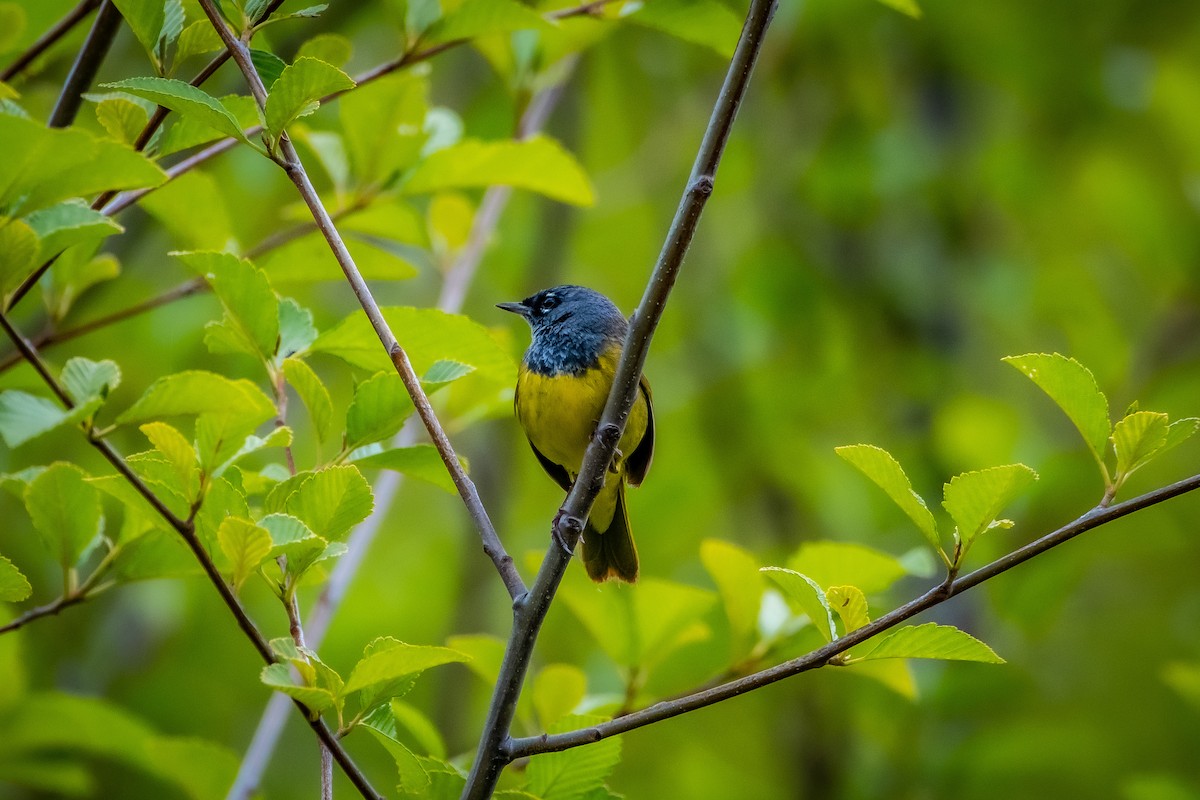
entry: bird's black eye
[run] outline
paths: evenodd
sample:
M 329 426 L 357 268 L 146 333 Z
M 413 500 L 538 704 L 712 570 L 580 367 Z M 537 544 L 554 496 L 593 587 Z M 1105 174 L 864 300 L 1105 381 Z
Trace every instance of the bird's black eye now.
M 557 295 L 552 294 L 544 296 L 540 304 L 541 310 L 548 311 L 556 307 L 560 304 L 560 299 Z

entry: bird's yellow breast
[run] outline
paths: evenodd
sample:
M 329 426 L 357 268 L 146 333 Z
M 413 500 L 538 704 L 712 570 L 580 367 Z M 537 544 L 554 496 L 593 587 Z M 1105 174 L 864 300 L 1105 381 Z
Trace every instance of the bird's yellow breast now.
M 610 391 L 620 348 L 601 356 L 597 366 L 580 374 L 542 375 L 521 365 L 516 392 L 516 415 L 531 443 L 547 459 L 564 467 L 573 478 L 577 473 Z M 630 454 L 645 435 L 647 424 L 646 399 L 639 393 L 618 448 L 624 456 Z

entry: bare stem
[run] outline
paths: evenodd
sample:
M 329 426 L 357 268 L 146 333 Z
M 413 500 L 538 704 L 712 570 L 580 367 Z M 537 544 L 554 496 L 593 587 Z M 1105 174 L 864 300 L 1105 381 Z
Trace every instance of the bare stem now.
M 41 36 L 0 73 L 0 82 L 8 82 L 25 70 L 33 61 L 67 34 L 92 11 L 99 6 L 101 0 L 83 0 L 79 4 Z
M 1100 507 L 967 575 L 932 588 L 914 600 L 830 643 L 803 656 L 705 690 L 660 703 L 592 727 L 564 733 L 515 739 L 510 743 L 509 752 L 513 759 L 567 749 L 639 728 L 732 698 L 797 674 L 824 666 L 833 658 L 913 617 L 1068 541 L 1083 533 L 1138 511 L 1200 488 L 1200 474 L 1113 506 Z
M 69 73 L 48 123 L 50 128 L 61 128 L 69 126 L 73 121 L 82 102 L 82 96 L 89 88 L 114 39 L 122 20 L 121 14 L 111 0 L 103 0 L 91 29 Z
M 505 766 L 512 761 L 510 727 L 537 635 L 566 569 L 636 397 L 647 350 L 713 184 L 716 171 L 775 6 L 774 0 L 752 0 L 743 30 L 705 132 L 691 174 L 642 301 L 633 316 L 611 392 L 577 478 L 556 517 L 550 544 L 530 593 L 515 601 L 513 626 L 476 755 L 463 795 L 464 800 L 483 800 L 490 797 Z
M 87 598 L 83 593 L 72 593 L 58 598 L 50 603 L 30 609 L 4 625 L 0 625 L 0 635 L 14 631 L 32 622 L 45 617 L 56 615 L 64 609 L 82 602 Z

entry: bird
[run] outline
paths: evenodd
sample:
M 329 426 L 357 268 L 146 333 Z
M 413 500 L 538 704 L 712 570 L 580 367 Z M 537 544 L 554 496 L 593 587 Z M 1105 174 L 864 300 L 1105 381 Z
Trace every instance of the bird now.
M 629 324 L 615 304 L 603 294 L 583 286 L 565 285 L 542 290 L 518 302 L 497 303 L 498 308 L 523 316 L 532 330 L 532 339 L 519 367 L 514 402 L 515 414 L 542 468 L 565 491 L 569 491 L 581 468 L 583 457 L 600 419 L 613 382 Z M 652 461 L 655 433 L 650 384 L 644 375 L 611 464 L 582 533 L 582 557 L 588 576 L 599 584 L 611 579 L 634 584 L 639 574 L 638 553 L 630 530 L 624 486 L 641 484 Z

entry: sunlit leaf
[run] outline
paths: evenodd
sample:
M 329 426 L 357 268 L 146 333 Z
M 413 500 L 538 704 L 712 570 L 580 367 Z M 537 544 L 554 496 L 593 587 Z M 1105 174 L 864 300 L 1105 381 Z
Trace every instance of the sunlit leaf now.
M 730 625 L 735 657 L 739 657 L 749 651 L 757 637 L 757 623 L 765 584 L 756 559 L 747 551 L 733 544 L 715 539 L 706 539 L 701 543 L 700 555 L 703 565 L 716 584 Z
M 584 698 L 587 686 L 586 675 L 577 666 L 566 664 L 550 664 L 537 673 L 533 681 L 532 690 L 532 702 L 538 716 L 538 720 L 543 727 L 548 727 L 575 709 Z
M 68 247 L 78 244 L 98 240 L 123 231 L 122 227 L 107 216 L 93 210 L 81 200 L 73 199 L 35 212 L 27 217 L 26 221 L 40 239 L 40 249 L 36 259 L 39 263 L 52 257 Z
M 57 562 L 65 569 L 74 567 L 84 551 L 100 532 L 102 523 L 101 508 L 97 491 L 87 480 L 84 471 L 72 464 L 59 462 L 52 465 L 33 480 L 25 491 L 25 504 L 35 529 Z
M 527 769 L 528 789 L 535 796 L 560 800 L 582 800 L 592 796 L 596 789 L 600 788 L 620 760 L 621 742 L 620 737 L 609 737 L 587 746 L 542 755 L 530 761 Z M 558 733 L 587 727 L 605 721 L 603 717 L 577 715 L 565 717 L 549 727 L 548 733 Z
M 883 591 L 907 573 L 903 564 L 892 555 L 857 543 L 828 541 L 804 542 L 787 563 L 788 567 L 811 578 L 820 586 L 847 584 L 859 587 L 866 595 Z
M 312 686 L 297 685 L 292 678 L 287 665 L 277 663 L 264 667 L 260 675 L 261 682 L 270 687 L 300 701 L 311 710 L 315 712 L 320 712 L 335 706 L 335 696 L 329 689 Z
M 355 388 L 354 398 L 347 412 L 346 427 L 346 446 L 351 449 L 388 438 L 394 435 L 414 408 L 403 382 L 395 370 L 378 373 Z
M 944 506 L 957 525 L 959 535 L 962 540 L 964 554 L 979 534 L 986 530 L 1004 508 L 1024 489 L 1038 479 L 1037 473 L 1023 464 L 1011 464 L 957 475 L 944 485 Z
M 32 588 L 27 579 L 8 558 L 0 555 L 0 601 L 7 602 L 17 602 L 22 601 L 29 597 L 32 592 Z
M 314 431 L 319 441 L 327 441 L 332 434 L 333 408 L 329 392 L 314 371 L 303 361 L 297 358 L 288 358 L 283 363 L 284 374 L 288 382 L 296 391 L 312 419 Z
M 867 601 L 861 590 L 853 586 L 844 585 L 831 587 L 826 592 L 826 597 L 830 608 L 838 614 L 842 621 L 845 632 L 848 633 L 865 625 L 870 621 L 868 613 Z
M 158 55 L 159 51 L 158 45 L 165 19 L 165 5 L 163 0 L 113 0 L 125 21 L 156 66 L 160 63 Z
M 352 462 L 362 468 L 375 468 L 390 469 L 432 484 L 454 495 L 458 491 L 436 447 L 431 444 L 419 444 L 403 447 L 380 449 L 372 453 L 370 448 L 364 448 L 351 454 Z M 466 470 L 466 464 L 460 460 Z
M 94 397 L 107 397 L 108 393 L 120 384 L 121 373 L 117 364 L 111 360 L 94 361 L 81 357 L 73 357 L 66 362 L 60 374 L 60 380 L 67 392 L 75 402 L 80 403 Z
M 39 238 L 31 226 L 22 220 L 8 220 L 0 217 L 0 291 L 5 297 L 22 283 L 38 264 L 37 257 L 42 248 Z
M 439 19 L 427 30 L 423 39 L 430 43 L 446 42 L 459 39 L 469 39 L 487 35 L 522 30 L 551 30 L 551 25 L 538 14 L 515 0 L 465 0 L 458 7 Z
M 398 739 L 394 719 L 388 706 L 384 705 L 379 707 L 364 719 L 362 723 L 392 756 L 398 770 L 398 789 L 405 796 L 429 796 L 430 778 L 427 772 L 416 755 Z
M 779 586 L 785 596 L 798 611 L 807 615 L 826 642 L 834 640 L 836 630 L 831 609 L 825 592 L 812 578 L 793 570 L 777 567 L 764 567 L 761 571 Z
M 1005 663 L 988 645 L 954 627 L 932 623 L 927 623 L 920 625 L 903 627 L 880 637 L 874 647 L 857 656 L 860 660 L 868 660 L 888 658 L 919 658 L 1000 663 Z
M 898 462 L 889 452 L 877 447 L 864 444 L 834 448 L 837 454 L 858 469 L 885 492 L 913 522 L 933 547 L 940 550 L 941 546 L 934 519 L 925 502 L 912 488 L 909 480 Z
M 193 443 L 171 425 L 163 422 L 150 422 L 140 426 L 140 430 L 169 462 L 177 474 L 180 484 L 184 489 L 188 498 L 193 498 L 199 487 L 199 470 L 198 459 Z
M 1064 412 L 1080 432 L 1097 462 L 1102 465 L 1111 431 L 1107 398 L 1099 389 L 1091 372 L 1076 360 L 1056 354 L 1031 354 L 1007 357 L 1003 360 L 1018 369 L 1042 389 Z
M 922 12 L 916 0 L 878 0 L 883 4 L 912 18 L 918 19 L 922 16 Z
M 103 85 L 107 89 L 121 91 L 149 100 L 172 110 L 184 118 L 196 120 L 226 136 L 234 137 L 247 144 L 251 144 L 244 134 L 236 117 L 220 101 L 198 88 L 179 80 L 146 76 L 138 76 Z
M 1119 420 L 1113 428 L 1112 439 L 1116 456 L 1116 469 L 1117 475 L 1127 476 L 1149 461 L 1166 445 L 1169 427 L 1167 414 L 1145 411 L 1136 411 Z
M 273 135 L 277 136 L 295 120 L 312 113 L 318 108 L 320 99 L 329 94 L 350 89 L 355 85 L 353 80 L 338 68 L 317 59 L 309 57 L 301 57 L 285 68 L 271 87 L 265 109 L 267 129 Z
M 711 48 L 724 58 L 732 57 L 742 25 L 742 20 L 723 4 L 714 0 L 653 0 L 643 4 L 636 13 L 629 15 L 629 20 L 662 31 L 684 40 Z
M 355 665 L 345 686 L 344 693 L 364 692 L 364 709 L 381 700 L 387 699 L 413 676 L 433 667 L 451 663 L 461 663 L 469 660 L 469 655 L 444 647 L 407 644 L 388 637 L 381 637 L 368 645 L 364 657 Z
M 275 414 L 274 405 L 256 385 L 245 379 L 234 380 L 212 372 L 194 370 L 172 374 L 159 379 L 145 390 L 141 398 L 117 418 L 117 424 L 133 423 L 157 417 L 208 413 L 237 418 L 242 422 L 256 425 Z
M 350 464 L 326 468 L 304 476 L 286 502 L 286 510 L 306 523 L 314 533 L 326 539 L 337 539 L 344 535 L 353 526 L 367 517 L 372 509 L 373 501 L 370 487 L 357 468 Z

